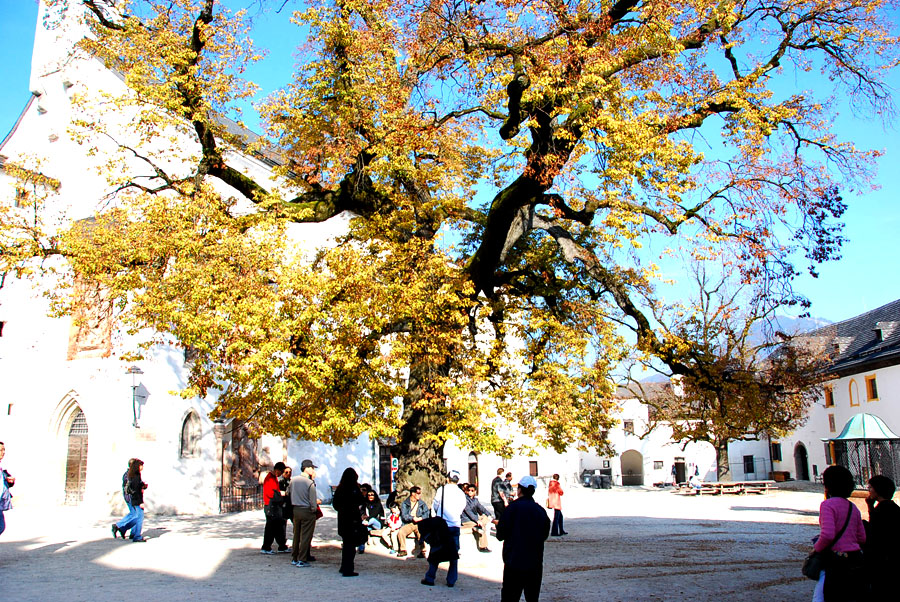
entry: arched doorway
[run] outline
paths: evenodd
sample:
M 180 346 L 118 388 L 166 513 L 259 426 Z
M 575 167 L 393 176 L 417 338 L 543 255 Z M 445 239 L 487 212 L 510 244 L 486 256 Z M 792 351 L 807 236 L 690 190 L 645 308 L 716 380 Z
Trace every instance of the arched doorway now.
M 622 454 L 620 458 L 622 475 L 622 486 L 638 486 L 643 485 L 643 457 L 641 453 L 635 450 L 628 450 Z
M 76 406 L 67 430 L 67 450 L 65 480 L 65 496 L 64 503 L 68 505 L 76 505 L 83 501 L 86 483 L 86 475 L 88 455 L 88 425 L 83 411 Z
M 478 463 L 477 454 L 474 452 L 470 452 L 468 456 L 468 482 L 476 487 L 476 493 L 478 489 Z
M 802 443 L 797 443 L 794 450 L 795 472 L 797 480 L 809 481 L 808 453 L 805 447 Z

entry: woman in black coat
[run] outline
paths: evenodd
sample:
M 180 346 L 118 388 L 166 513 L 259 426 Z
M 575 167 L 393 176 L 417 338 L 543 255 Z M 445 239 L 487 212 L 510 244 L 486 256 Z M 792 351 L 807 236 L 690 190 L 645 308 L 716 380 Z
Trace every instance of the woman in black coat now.
M 354 570 L 354 559 L 356 552 L 356 547 L 361 543 L 360 539 L 367 534 L 366 528 L 363 526 L 360 513 L 360 507 L 364 504 L 365 500 L 359 487 L 358 475 L 354 469 L 348 468 L 343 472 L 340 482 L 335 491 L 332 504 L 337 513 L 337 523 L 338 533 L 342 539 L 342 559 L 339 571 L 345 578 L 359 575 Z

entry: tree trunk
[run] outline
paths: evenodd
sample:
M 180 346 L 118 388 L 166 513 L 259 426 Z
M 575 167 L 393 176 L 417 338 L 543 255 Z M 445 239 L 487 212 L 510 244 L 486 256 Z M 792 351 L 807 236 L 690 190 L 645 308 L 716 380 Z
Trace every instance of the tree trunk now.
M 428 375 L 433 367 L 423 364 L 411 366 L 409 382 L 404 400 L 403 425 L 400 430 L 395 452 L 398 462 L 398 471 L 396 477 L 396 490 L 402 494 L 413 484 L 422 488 L 423 499 L 431 500 L 437 488 L 444 484 L 443 465 L 443 436 L 445 429 L 443 417 L 431 406 L 423 408 L 420 402 L 428 389 Z M 438 435 L 438 441 L 434 440 L 423 435 Z
M 717 467 L 717 480 L 720 482 L 732 481 L 732 477 L 730 469 L 728 450 L 728 441 L 723 442 L 714 443 L 716 453 Z

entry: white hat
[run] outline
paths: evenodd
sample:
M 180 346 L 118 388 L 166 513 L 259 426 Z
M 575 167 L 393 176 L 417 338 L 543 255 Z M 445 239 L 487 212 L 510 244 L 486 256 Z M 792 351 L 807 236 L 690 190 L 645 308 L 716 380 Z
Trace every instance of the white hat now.
M 531 487 L 537 487 L 537 483 L 533 476 L 526 475 L 519 479 L 518 485 L 524 488 Z

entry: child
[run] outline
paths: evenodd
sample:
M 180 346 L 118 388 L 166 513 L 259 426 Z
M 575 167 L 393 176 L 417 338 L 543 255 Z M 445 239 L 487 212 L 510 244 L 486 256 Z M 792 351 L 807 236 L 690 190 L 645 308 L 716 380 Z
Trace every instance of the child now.
M 382 538 L 386 545 L 390 548 L 389 553 L 391 555 L 397 554 L 400 549 L 400 544 L 398 536 L 402 523 L 400 515 L 400 507 L 395 503 L 390 506 L 390 514 L 387 518 L 385 527 L 382 532 Z

